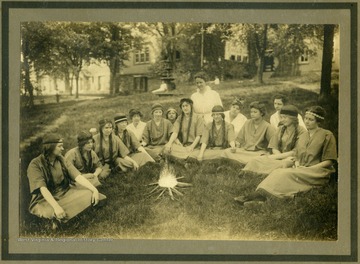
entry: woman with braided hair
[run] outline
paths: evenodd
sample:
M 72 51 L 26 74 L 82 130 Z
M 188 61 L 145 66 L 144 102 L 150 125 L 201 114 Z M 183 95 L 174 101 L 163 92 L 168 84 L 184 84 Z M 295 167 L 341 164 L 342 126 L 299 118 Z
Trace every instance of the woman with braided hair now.
M 92 205 L 94 206 L 98 204 L 100 200 L 106 199 L 106 196 L 100 194 L 96 188 L 84 177 L 80 174 L 75 176 L 70 174 L 64 158 L 61 153 L 64 149 L 62 140 L 60 136 L 55 134 L 49 134 L 44 137 L 42 142 L 43 148 L 42 154 L 32 160 L 29 165 L 27 171 L 32 198 L 30 203 L 29 212 L 41 218 L 56 220 L 60 222 L 66 222 Z M 56 221 L 53 227 L 56 228 Z
M 139 166 L 135 161 L 128 156 L 129 152 L 128 148 L 124 144 L 118 137 L 114 135 L 113 130 L 113 122 L 109 119 L 103 119 L 99 121 L 99 133 L 93 137 L 95 141 L 95 151 L 99 158 L 103 166 L 103 170 L 99 177 L 105 178 L 110 175 L 111 171 L 119 173 L 120 172 L 127 172 L 129 167 L 137 170 Z
M 169 154 L 174 157 L 180 159 L 186 159 L 196 147 L 197 147 L 201 137 L 203 128 L 203 118 L 193 112 L 193 101 L 189 98 L 182 98 L 179 105 L 182 111 L 181 115 L 178 117 L 173 126 L 173 132 L 168 142 L 165 146 L 164 153 Z
M 265 201 L 271 197 L 284 198 L 286 197 L 291 198 L 300 192 L 305 192 L 314 187 L 318 187 L 324 185 L 329 182 L 330 175 L 335 172 L 333 165 L 337 160 L 336 140 L 333 134 L 328 130 L 319 127 L 325 118 L 325 110 L 319 106 L 314 106 L 307 109 L 305 113 L 304 122 L 308 131 L 300 136 L 294 152 L 294 160 L 292 168 L 280 168 L 273 171 L 259 184 L 256 190 L 248 195 L 233 198 L 241 204 L 252 201 Z
M 138 165 L 140 167 L 147 163 L 148 162 L 154 162 L 154 159 L 147 153 L 145 149 L 140 143 L 133 132 L 127 129 L 128 122 L 127 121 L 127 116 L 123 113 L 119 113 L 114 116 L 115 129 L 115 134 L 124 144 L 129 150 L 129 152 L 128 156 L 135 161 Z
M 236 139 L 236 152 L 230 149 L 224 150 L 222 157 L 235 160 L 243 164 L 247 164 L 252 158 L 268 154 L 268 145 L 271 139 L 275 132 L 275 129 L 267 122 L 263 118 L 266 113 L 266 109 L 264 104 L 257 101 L 255 101 L 250 104 L 250 111 L 251 119 L 247 120 L 244 125 L 241 129 Z
M 271 155 L 261 156 L 250 160 L 246 165 L 243 170 L 246 171 L 250 171 L 263 174 L 268 174 L 274 170 L 278 168 L 284 168 L 293 166 L 293 161 L 294 150 L 298 141 L 299 137 L 304 133 L 306 133 L 306 129 L 300 126 L 298 120 L 298 110 L 295 106 L 291 105 L 285 105 L 280 111 L 281 121 L 282 125 L 278 128 L 275 134 L 271 139 L 268 148 L 271 149 L 272 153 Z
M 230 124 L 224 120 L 224 108 L 219 105 L 212 107 L 212 114 L 213 122 L 206 124 L 202 134 L 201 142 L 201 146 L 200 150 L 194 151 L 191 155 L 192 158 L 196 158 L 200 161 L 205 160 L 220 158 L 222 153 L 226 148 L 231 147 L 231 149 L 235 150 L 235 142 L 234 127 Z
M 80 174 L 87 179 L 96 187 L 100 185 L 98 178 L 102 170 L 102 165 L 96 153 L 93 151 L 94 141 L 93 137 L 91 133 L 87 131 L 82 131 L 77 135 L 78 142 L 78 146 L 74 148 L 69 150 L 65 155 L 66 164 L 69 170 L 69 173 L 74 177 Z

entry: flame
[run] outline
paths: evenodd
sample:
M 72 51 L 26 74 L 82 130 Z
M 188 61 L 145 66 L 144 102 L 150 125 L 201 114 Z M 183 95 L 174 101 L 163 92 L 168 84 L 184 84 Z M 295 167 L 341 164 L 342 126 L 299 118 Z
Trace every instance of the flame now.
M 163 189 L 162 190 L 158 196 L 157 199 L 159 199 L 167 189 L 172 200 L 175 200 L 174 193 L 181 196 L 184 195 L 176 188 L 179 187 L 186 187 L 191 186 L 191 184 L 182 182 L 179 182 L 178 179 L 184 178 L 182 177 L 176 177 L 173 168 L 169 166 L 170 165 L 166 162 L 164 167 L 160 174 L 159 179 L 157 182 L 149 184 L 150 185 L 158 185 L 148 194 L 151 194 L 157 191 L 159 191 L 159 188 Z

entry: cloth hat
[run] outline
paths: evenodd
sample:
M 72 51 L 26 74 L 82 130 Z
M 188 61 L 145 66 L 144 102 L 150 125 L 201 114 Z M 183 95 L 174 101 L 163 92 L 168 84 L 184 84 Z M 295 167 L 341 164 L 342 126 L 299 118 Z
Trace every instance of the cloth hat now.
M 101 119 L 99 122 L 99 124 L 101 127 L 107 124 L 107 123 L 111 123 L 112 125 L 112 121 L 110 119 L 104 118 L 105 119 Z
M 166 114 L 166 116 L 169 112 L 174 111 L 177 115 L 177 110 L 175 108 L 171 107 L 167 109 Z
M 212 108 L 212 113 L 223 113 L 224 112 L 224 108 L 220 105 L 217 105 Z
M 296 117 L 298 116 L 299 112 L 296 106 L 292 105 L 285 105 L 285 107 L 284 105 L 280 111 L 280 114 L 283 114 Z
M 140 115 L 138 116 L 143 117 L 143 115 L 139 109 L 130 109 L 129 114 L 129 118 L 132 119 L 134 115 Z
M 241 100 L 242 99 L 237 98 L 233 100 L 232 105 L 238 105 L 241 110 L 243 108 L 243 104 Z
M 151 113 L 152 115 L 154 111 L 157 110 L 162 110 L 160 111 L 164 112 L 163 107 L 161 104 L 157 103 L 156 103 L 154 104 L 153 104 L 151 109 Z
M 82 131 L 80 132 L 79 132 L 77 137 L 78 143 L 78 144 L 82 144 L 81 143 L 89 141 L 91 138 L 93 141 L 93 137 L 92 134 L 88 131 Z
M 191 105 L 192 107 L 193 103 L 192 99 L 188 98 L 182 98 L 180 101 L 179 107 L 181 108 L 183 103 L 185 102 Z
M 217 105 L 212 108 L 212 112 L 213 114 L 216 113 L 220 113 L 223 119 L 225 118 L 224 109 L 221 105 Z
M 119 113 L 115 115 L 114 120 L 115 124 L 123 121 L 127 121 L 127 117 L 126 114 L 122 113 Z
M 42 144 L 54 144 L 61 143 L 63 142 L 61 137 L 59 135 L 51 133 L 52 134 L 48 134 L 44 136 L 42 140 Z

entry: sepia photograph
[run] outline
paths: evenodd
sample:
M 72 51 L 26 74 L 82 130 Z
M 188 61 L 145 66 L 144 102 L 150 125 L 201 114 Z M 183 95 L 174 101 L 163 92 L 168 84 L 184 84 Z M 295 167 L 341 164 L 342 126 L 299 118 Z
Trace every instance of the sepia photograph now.
M 285 24 L 152 23 L 92 22 L 26 22 L 21 24 L 22 63 L 21 88 L 21 151 L 24 211 L 30 203 L 29 213 L 36 217 L 24 217 L 22 234 L 116 238 L 229 239 L 336 240 L 337 236 L 337 151 L 339 56 L 339 30 L 337 25 Z M 92 210 L 82 213 L 89 206 Z
M 114 255 L 113 260 L 160 260 L 163 254 L 184 254 L 179 260 L 196 260 L 189 255 L 198 254 L 198 260 L 226 260 L 239 260 L 246 254 L 267 256 L 281 254 L 288 262 L 292 253 L 299 262 L 302 244 L 306 255 L 319 255 L 319 259 L 348 254 L 350 260 L 355 259 L 351 253 L 355 237 L 350 235 L 354 226 L 351 199 L 356 197 L 356 147 L 356 120 L 356 77 L 349 75 L 354 62 L 350 60 L 350 49 L 358 55 L 348 39 L 356 37 L 350 29 L 349 6 L 308 10 L 308 19 L 275 19 L 281 10 L 264 10 L 255 5 L 256 18 L 246 13 L 248 8 L 225 6 L 215 2 L 192 7 L 183 3 L 184 7 L 160 4 L 156 10 L 144 3 L 138 11 L 134 2 L 130 6 L 105 9 L 98 15 L 95 5 L 82 10 L 69 4 L 69 12 L 63 19 L 55 13 L 66 6 L 55 5 L 50 9 L 21 5 L 13 25 L 16 29 L 15 39 L 9 34 L 9 76 L 13 85 L 5 96 L 9 110 L 7 135 L 10 139 L 7 153 L 10 166 L 6 171 L 11 179 L 3 180 L 2 186 L 13 199 L 15 209 L 5 215 L 11 226 L 5 234 L 13 233 L 16 241 L 10 248 L 16 254 L 31 251 L 35 254 L 55 253 L 61 260 L 61 254 L 84 254 L 83 260 L 90 259 L 89 253 L 97 254 L 99 260 Z M 339 14 L 338 18 L 322 19 L 318 12 Z M 343 249 L 333 250 L 339 242 L 347 244 Z M 303 7 L 290 8 L 289 15 Z M 45 247 L 34 252 L 36 244 Z M 318 252 L 314 250 L 313 243 L 319 245 Z M 165 260 L 177 260 L 169 255 Z M 80 243 L 79 252 L 73 247 Z M 35 17 L 27 16 L 32 11 Z

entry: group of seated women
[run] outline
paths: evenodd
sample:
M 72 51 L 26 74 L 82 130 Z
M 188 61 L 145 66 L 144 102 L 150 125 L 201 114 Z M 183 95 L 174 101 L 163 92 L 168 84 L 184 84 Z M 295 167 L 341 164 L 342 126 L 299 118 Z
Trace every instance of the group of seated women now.
M 286 98 L 282 96 L 275 96 L 273 101 L 276 112 L 270 117 L 271 123 L 263 119 L 266 114 L 265 104 L 257 101 L 249 103 L 250 119 L 241 114 L 244 102 L 240 99 L 235 99 L 231 104 L 229 111 L 225 111 L 218 93 L 206 85 L 206 78 L 200 74 L 195 79 L 198 90 L 189 98 L 182 98 L 179 103 L 179 115 L 175 107 L 170 108 L 165 112 L 162 104 L 156 103 L 151 107 L 151 120 L 144 122 L 140 120 L 143 116 L 139 109 L 131 109 L 127 115 L 123 113 L 116 114 L 112 119 L 100 119 L 98 132 L 94 135 L 88 131 L 82 131 L 77 135 L 78 146 L 70 150 L 62 157 L 63 142 L 60 136 L 48 134 L 43 140 L 43 154 L 31 161 L 27 173 L 30 184 L 30 191 L 33 196 L 30 207 L 30 212 L 40 217 L 67 221 L 88 207 L 106 199 L 105 195 L 99 193 L 96 187 L 113 172 L 118 173 L 125 173 L 129 170 L 135 170 L 149 162 L 158 162 L 166 156 L 187 162 L 193 160 L 201 161 L 219 158 L 232 159 L 244 165 L 243 171 L 251 171 L 268 175 L 251 195 L 234 198 L 241 204 L 254 200 L 263 201 L 269 196 L 280 197 L 291 197 L 300 192 L 325 184 L 334 170 L 333 165 L 337 158 L 335 138 L 331 132 L 320 127 L 325 117 L 325 110 L 317 105 L 305 110 L 304 122 L 297 107 L 293 105 L 286 105 Z

